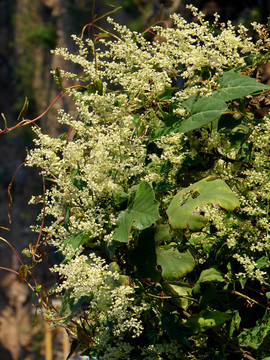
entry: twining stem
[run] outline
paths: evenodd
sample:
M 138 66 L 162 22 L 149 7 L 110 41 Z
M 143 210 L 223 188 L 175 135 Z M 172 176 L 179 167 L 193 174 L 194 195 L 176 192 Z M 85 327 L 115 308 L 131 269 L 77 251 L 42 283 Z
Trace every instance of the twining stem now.
M 9 185 L 8 186 L 8 213 L 9 223 L 11 223 L 10 209 L 12 201 L 11 190 L 12 185 L 15 178 L 20 168 L 25 165 L 26 162 L 24 162 L 20 164 L 17 168 L 15 172 Z
M 221 290 L 217 292 L 227 292 L 232 294 L 237 295 L 244 298 L 245 299 L 263 308 L 268 310 L 270 308 L 266 306 L 253 299 L 246 295 L 234 290 Z
M 246 118 L 248 121 L 252 126 L 257 133 L 259 136 L 260 134 L 259 132 L 256 128 L 254 124 L 249 117 L 245 114 L 239 111 L 225 111 L 224 114 L 239 114 Z
M 67 88 L 64 88 L 61 92 L 53 101 L 43 113 L 37 117 L 31 120 L 26 119 L 22 118 L 24 119 L 21 121 L 16 125 L 12 127 L 8 128 L 7 128 L 5 124 L 5 128 L 4 130 L 0 130 L 0 135 L 4 133 L 7 133 L 17 128 L 24 127 L 22 126 L 28 125 L 34 123 L 43 117 L 51 108 L 59 99 L 66 91 L 75 88 L 81 88 L 85 86 L 79 85 L 74 85 Z
M 155 298 L 163 300 L 164 299 L 165 299 L 182 298 L 196 302 L 198 302 L 198 300 L 184 295 L 176 295 L 172 296 L 164 295 L 156 295 L 149 293 L 146 294 L 148 295 Z
M 18 276 L 20 276 L 19 272 L 18 272 L 15 270 L 8 268 L 0 266 L 0 270 L 3 270 L 11 272 L 17 275 Z M 27 278 L 22 278 L 22 281 L 23 279 L 34 294 L 35 290 L 32 286 L 26 279 Z M 43 303 L 44 308 L 47 308 L 47 306 L 46 302 L 42 300 L 42 305 Z M 39 299 L 39 294 L 37 293 L 36 294 L 36 295 Z
M 226 346 L 235 352 L 240 353 L 241 353 L 242 358 L 249 360 L 256 360 L 256 359 L 249 355 L 247 352 L 243 351 L 239 348 L 233 344 L 228 341 L 228 340 L 224 338 L 220 335 L 219 336 L 218 332 L 212 329 L 212 330 L 209 331 L 217 338 L 218 342 L 219 341 L 225 344 L 226 344 Z
M 15 270 L 8 268 L 0 266 L 0 269 L 3 270 L 11 272 L 17 275 L 18 276 L 20 276 L 19 272 Z M 22 280 L 24 280 L 32 291 L 34 291 L 34 288 L 30 285 L 32 284 L 29 284 L 25 278 L 22 278 Z
M 35 252 L 33 254 L 34 256 L 38 248 L 42 234 L 43 229 L 45 220 L 45 194 L 46 190 L 45 185 L 45 181 L 44 176 L 42 176 L 43 186 L 44 201 L 43 206 L 43 213 L 41 225 L 38 238 L 35 246 L 33 251 Z
M 8 241 L 1 237 L 0 236 L 0 240 L 1 240 L 7 244 L 12 250 L 17 258 L 21 264 L 30 274 L 32 276 L 36 283 L 39 283 L 45 291 L 46 294 L 48 298 L 49 298 L 48 294 L 44 285 L 41 281 L 37 279 L 29 268 L 27 268 L 27 267 L 21 259 L 18 254 L 14 248 Z M 0 267 L 1 268 L 4 270 L 7 270 L 19 275 L 20 274 L 16 271 L 12 269 L 4 268 Z M 45 305 L 46 305 L 44 302 L 42 303 Z M 27 284 L 29 283 L 26 280 Z M 32 290 L 34 291 L 33 287 Z

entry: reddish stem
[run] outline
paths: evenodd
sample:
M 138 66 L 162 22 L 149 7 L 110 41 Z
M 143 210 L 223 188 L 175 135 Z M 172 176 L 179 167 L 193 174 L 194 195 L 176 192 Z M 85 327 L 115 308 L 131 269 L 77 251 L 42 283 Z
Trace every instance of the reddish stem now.
M 43 229 L 44 225 L 45 217 L 45 190 L 46 192 L 45 185 L 45 180 L 43 175 L 42 174 L 43 188 L 44 199 L 43 210 L 43 214 L 41 226 L 37 242 L 36 243 L 34 253 L 33 255 L 35 255 L 36 252 L 39 245 L 42 234 Z
M 12 127 L 4 129 L 5 130 L 0 130 L 0 135 L 4 133 L 7 133 L 17 128 L 19 128 L 26 125 L 31 124 L 35 122 L 44 116 L 50 109 L 58 100 L 67 90 L 74 88 L 83 87 L 82 85 L 74 85 L 64 89 L 53 101 L 43 113 L 34 119 L 32 120 L 25 120 L 24 117 L 22 121 L 21 121 L 16 125 Z
M 46 289 L 43 283 L 36 278 L 31 270 L 28 268 L 26 266 L 20 258 L 18 254 L 14 248 L 8 241 L 1 237 L 0 236 L 0 240 L 4 241 L 10 247 L 21 264 L 30 274 L 36 282 L 40 284 L 45 291 L 45 292 L 49 299 L 49 297 L 47 293 Z M 13 272 L 16 270 L 9 269 Z
M 15 178 L 17 174 L 17 173 L 21 167 L 25 165 L 26 162 L 24 162 L 20 164 L 17 168 L 15 172 L 9 185 L 8 186 L 8 213 L 9 223 L 11 223 L 10 209 L 12 201 L 11 190 L 10 192 L 11 188 L 11 187 Z

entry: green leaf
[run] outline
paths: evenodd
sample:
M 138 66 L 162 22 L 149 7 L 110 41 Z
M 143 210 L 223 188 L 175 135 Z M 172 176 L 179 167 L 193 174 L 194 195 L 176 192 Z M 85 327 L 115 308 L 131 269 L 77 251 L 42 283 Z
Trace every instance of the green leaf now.
M 155 228 L 148 228 L 143 231 L 139 236 L 138 243 L 134 250 L 132 251 L 129 259 L 131 263 L 135 266 L 137 275 L 140 279 L 150 278 L 154 281 L 158 282 L 160 280 L 161 276 L 160 272 L 157 269 L 157 261 L 156 250 L 155 237 L 154 239 L 155 233 Z
M 182 106 L 184 106 L 188 111 L 188 112 L 192 114 L 193 112 L 194 104 L 195 106 L 196 102 L 199 102 L 197 101 L 203 97 L 200 97 L 197 93 L 196 95 L 192 95 L 187 99 L 182 102 Z
M 218 311 L 208 311 L 202 310 L 199 314 L 193 315 L 191 315 L 188 319 L 186 323 L 186 325 L 192 329 L 193 333 L 197 334 L 207 330 L 223 324 L 227 321 L 231 319 L 231 315 L 227 313 L 225 313 Z
M 19 269 L 19 279 L 21 280 L 26 278 L 28 273 L 28 270 L 26 266 L 25 265 L 21 265 Z
M 127 199 L 128 201 L 128 194 L 123 191 L 119 191 L 121 192 L 115 193 L 113 195 L 114 202 L 117 207 L 121 206 Z
M 217 92 L 213 93 L 212 97 L 225 101 L 228 101 L 241 98 L 247 95 L 264 90 L 270 89 L 270 87 L 257 81 L 253 78 L 245 76 L 233 70 L 229 70 L 231 71 L 224 72 L 222 76 L 219 78 L 220 88 Z
M 189 110 L 192 115 L 188 118 L 182 121 L 180 125 L 177 130 L 179 132 L 183 132 L 183 133 L 199 128 L 204 125 L 205 125 L 218 118 L 225 111 L 227 106 L 224 100 L 210 96 L 211 97 L 204 97 L 197 99 L 199 100 L 193 99 L 195 100 L 193 104 L 190 103 L 190 101 L 184 102 L 183 105 Z
M 99 95 L 103 95 L 103 82 L 100 80 L 96 80 L 95 82 L 91 83 L 87 86 L 87 91 L 90 93 L 95 93 L 93 94 L 97 93 Z
M 156 247 L 157 264 L 161 266 L 162 270 L 162 276 L 165 280 L 172 281 L 176 281 L 180 279 L 193 270 L 195 266 L 195 262 L 194 258 L 190 252 L 188 251 L 184 253 L 180 253 L 177 249 L 171 248 L 167 250 L 163 249 L 164 248 Z
M 64 245 L 71 245 L 74 250 L 76 250 L 79 246 L 84 244 L 89 241 L 89 235 L 83 232 L 80 232 L 76 234 L 69 237 L 64 241 Z
M 259 269 L 265 268 L 268 264 L 269 266 L 269 257 L 267 256 L 266 256 L 259 258 L 256 262 L 256 267 Z
M 173 229 L 189 229 L 193 231 L 198 231 L 202 229 L 207 222 L 202 213 L 200 213 L 202 207 L 207 204 L 212 204 L 232 212 L 235 208 L 240 206 L 239 202 L 236 197 L 223 180 L 210 176 L 199 181 L 177 193 L 171 202 L 169 207 L 167 210 L 167 214 L 169 218 L 169 223 Z
M 25 100 L 22 108 L 18 116 L 17 120 L 20 120 L 22 118 L 23 120 L 25 116 L 28 109 L 29 103 L 29 101 L 27 97 L 25 97 Z M 5 118 L 4 119 L 5 121 Z
M 73 316 L 76 312 L 80 310 L 83 304 L 84 303 L 88 303 L 91 299 L 92 298 L 88 296 L 84 296 L 77 300 L 71 297 L 69 293 L 66 293 L 63 298 L 62 305 L 60 309 L 59 314 L 63 319 L 60 319 L 60 323 L 67 323 Z
M 173 296 L 172 300 L 177 306 L 186 310 L 192 303 L 192 299 L 188 299 L 185 297 L 191 297 L 192 295 L 192 289 L 188 284 L 177 282 L 176 284 L 168 283 L 164 282 L 163 285 L 164 290 L 167 295 L 171 295 Z
M 87 185 L 87 183 L 81 179 L 81 175 L 79 165 L 77 169 L 72 169 L 70 173 L 71 179 L 72 184 L 80 190 L 84 189 Z
M 198 280 L 197 283 L 204 282 L 210 282 L 214 281 L 219 282 L 225 282 L 224 275 L 224 274 L 217 269 L 215 268 L 210 268 L 202 271 Z
M 220 117 L 223 114 L 227 107 L 226 102 L 231 100 L 238 99 L 250 94 L 264 90 L 270 89 L 270 87 L 264 84 L 258 82 L 252 78 L 238 73 L 233 70 L 231 70 L 224 73 L 219 79 L 220 89 L 212 94 L 210 97 L 199 97 L 195 94 L 181 104 L 191 113 L 191 116 L 181 122 L 180 126 L 177 127 L 177 131 L 182 132 L 187 132 L 201 127 Z
M 254 349 L 258 349 L 260 347 L 262 351 L 264 349 L 265 343 L 270 344 L 270 314 L 268 313 L 267 312 L 263 318 L 264 319 L 260 319 L 256 322 L 256 326 L 253 327 L 249 329 L 243 331 L 238 337 L 239 343 L 244 347 L 249 347 Z
M 54 72 L 54 81 L 57 86 L 57 87 L 62 88 L 62 82 L 61 71 L 59 66 L 58 65 Z
M 233 313 L 233 314 L 229 327 L 229 336 L 232 337 L 235 330 L 239 330 L 241 321 L 241 318 L 238 311 L 236 309 Z
M 158 100 L 167 100 L 171 99 L 172 96 L 174 91 L 178 89 L 177 87 L 173 87 L 169 86 L 166 85 L 163 91 L 157 95 Z
M 27 256 L 27 257 L 32 258 L 33 255 L 32 255 L 31 251 L 27 248 L 26 248 L 21 252 Z
M 155 232 L 154 239 L 155 237 L 155 242 L 157 245 L 162 243 L 165 242 L 170 242 L 171 238 L 170 230 L 170 226 L 167 224 L 161 224 L 163 225 L 159 225 L 155 226 Z
M 107 285 L 114 289 L 114 288 L 125 285 L 129 285 L 130 281 L 130 279 L 128 276 L 120 274 L 120 270 L 118 264 L 115 262 L 113 262 L 109 264 L 109 271 L 113 272 L 114 273 L 119 273 L 119 275 L 117 279 L 111 276 L 107 276 L 106 280 L 105 281 Z
M 128 242 L 131 229 L 132 225 L 137 229 L 142 230 L 151 226 L 154 222 L 158 220 L 160 216 L 158 211 L 159 203 L 155 199 L 154 191 L 151 186 L 147 182 L 143 181 L 138 185 L 132 187 L 131 192 L 129 196 L 129 201 L 128 206 L 126 210 L 120 213 L 118 220 L 117 228 L 114 234 L 114 239 L 121 242 Z
M 193 334 L 189 327 L 179 321 L 178 317 L 170 313 L 164 312 L 163 314 L 162 312 L 161 320 L 162 326 L 167 332 L 170 339 L 170 340 L 174 340 L 178 341 L 183 342 L 187 345 L 188 345 L 186 338 Z

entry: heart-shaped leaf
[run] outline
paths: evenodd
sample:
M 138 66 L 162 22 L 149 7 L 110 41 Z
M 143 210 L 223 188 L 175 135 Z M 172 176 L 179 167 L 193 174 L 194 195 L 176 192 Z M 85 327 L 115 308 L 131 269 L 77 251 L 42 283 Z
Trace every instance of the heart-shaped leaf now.
M 202 271 L 198 280 L 198 283 L 203 282 L 210 282 L 214 281 L 215 282 L 225 282 L 224 274 L 217 269 L 215 268 L 210 268 Z
M 198 128 L 209 123 L 219 117 L 225 111 L 227 106 L 224 100 L 219 98 L 207 97 L 203 97 L 196 100 L 196 98 L 192 105 L 187 99 L 186 107 L 184 102 L 183 105 L 190 111 L 192 115 L 188 118 L 182 121 L 180 125 L 177 130 L 178 132 L 182 132 L 184 133 Z
M 128 242 L 129 238 L 130 231 L 132 226 L 140 230 L 150 227 L 153 223 L 159 219 L 159 214 L 158 210 L 159 204 L 155 199 L 154 192 L 151 185 L 144 181 L 139 184 L 133 187 L 129 196 L 129 200 L 128 207 L 125 211 L 121 212 L 118 221 L 118 225 L 116 230 L 114 234 L 114 239 L 121 242 Z
M 192 289 L 189 285 L 184 283 L 178 282 L 175 284 L 164 282 L 163 285 L 164 290 L 167 295 L 172 295 L 172 300 L 177 306 L 186 310 L 192 303 L 191 299 L 192 295 Z
M 218 311 L 208 311 L 202 310 L 199 314 L 193 315 L 191 315 L 188 319 L 186 323 L 186 325 L 192 329 L 194 333 L 199 333 L 214 327 L 219 326 L 223 324 L 227 321 L 231 319 L 231 315 L 227 313 L 225 313 Z
M 163 249 L 164 248 L 156 247 L 157 264 L 161 266 L 162 270 L 162 276 L 165 280 L 172 281 L 176 281 L 180 279 L 193 270 L 195 266 L 195 262 L 194 258 L 190 252 L 188 251 L 184 253 L 180 253 L 177 249 L 171 248 L 167 250 Z
M 171 202 L 169 207 L 167 210 L 167 214 L 169 218 L 169 223 L 173 229 L 189 229 L 193 231 L 199 231 L 205 226 L 206 220 L 201 212 L 201 210 L 204 205 L 211 204 L 216 205 L 228 211 L 233 211 L 235 208 L 240 206 L 239 202 L 236 197 L 225 182 L 220 179 L 210 176 L 184 189 L 177 193 Z
M 157 258 L 156 254 L 155 233 L 155 228 L 150 228 L 143 230 L 139 237 L 137 245 L 130 255 L 129 260 L 135 267 L 138 277 L 143 279 L 150 278 L 154 281 L 158 282 L 161 277 L 160 271 L 157 270 Z
M 224 72 L 222 76 L 220 77 L 219 81 L 220 85 L 220 89 L 214 93 L 213 93 L 212 97 L 225 101 L 228 101 L 241 98 L 247 95 L 253 94 L 253 93 L 265 90 L 269 90 L 270 87 L 257 81 L 253 78 L 246 76 L 234 71 L 235 70 L 229 70 L 231 71 Z

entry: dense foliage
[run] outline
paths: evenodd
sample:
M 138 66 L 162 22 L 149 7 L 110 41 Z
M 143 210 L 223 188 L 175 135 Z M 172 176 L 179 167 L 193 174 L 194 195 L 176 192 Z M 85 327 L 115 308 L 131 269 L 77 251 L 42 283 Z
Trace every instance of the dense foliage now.
M 258 40 L 251 39 L 246 28 L 241 25 L 236 29 L 231 23 L 221 24 L 217 15 L 213 24 L 209 24 L 201 13 L 189 6 L 198 22 L 187 23 L 180 15 L 173 15 L 174 28 L 153 27 L 142 35 L 110 20 L 117 34 L 100 33 L 95 40 L 73 37 L 78 46 L 78 54 L 72 54 L 66 49 L 56 49 L 55 53 L 81 66 L 82 72 L 75 74 L 59 69 L 54 72 L 56 83 L 73 97 L 77 111 L 76 115 L 59 111 L 59 122 L 70 126 L 70 132 L 53 139 L 35 127 L 36 147 L 28 154 L 27 165 L 40 167 L 42 175 L 51 183 L 40 197 L 33 197 L 32 203 L 45 203 L 39 219 L 43 221 L 39 245 L 46 242 L 63 254 L 63 261 L 52 270 L 59 274 L 59 281 L 50 291 L 50 295 L 57 296 L 63 301 L 60 310 L 48 305 L 44 307 L 44 314 L 53 324 L 65 327 L 73 340 L 73 349 L 77 346 L 92 359 L 114 360 L 127 359 L 268 359 L 270 339 L 269 288 L 269 215 L 270 187 L 269 183 L 270 117 L 259 117 L 257 109 L 268 95 L 270 88 L 255 78 L 258 65 L 268 61 L 270 43 L 267 29 L 260 24 L 252 24 Z M 38 260 L 38 251 L 31 245 L 24 253 Z M 64 77 L 79 84 L 68 89 L 63 88 Z M 20 274 L 23 279 L 27 275 L 23 266 Z M 155 37 L 150 41 L 144 36 L 150 33 Z

